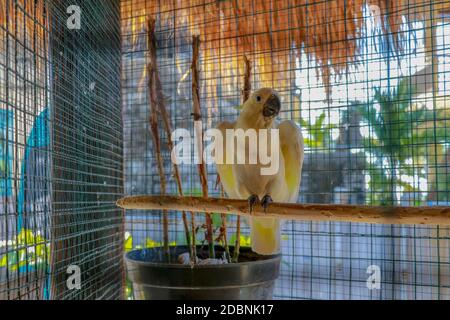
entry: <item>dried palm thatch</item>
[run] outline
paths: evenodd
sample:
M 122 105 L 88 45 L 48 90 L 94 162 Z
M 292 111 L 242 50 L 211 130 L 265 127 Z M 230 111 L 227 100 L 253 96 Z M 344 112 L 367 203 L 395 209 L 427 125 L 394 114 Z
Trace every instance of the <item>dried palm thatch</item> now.
M 29 48 L 39 48 L 41 44 L 45 41 L 44 36 L 44 28 L 48 27 L 47 22 L 48 19 L 47 14 L 46 2 L 42 0 L 32 1 L 21 0 L 11 1 L 2 0 L 0 3 L 0 30 L 5 31 L 13 35 L 23 44 Z M 0 40 L 4 40 L 6 33 L 0 31 Z
M 159 19 L 161 28 L 179 30 L 188 29 L 189 37 L 199 34 L 202 45 L 203 62 L 202 66 L 208 95 L 215 95 L 217 86 L 215 74 L 221 74 L 221 86 L 227 85 L 227 80 L 243 73 L 241 57 L 246 54 L 254 63 L 256 81 L 261 86 L 284 88 L 290 87 L 290 72 L 293 68 L 296 59 L 303 53 L 316 62 L 325 87 L 329 88 L 331 75 L 342 75 L 350 63 L 358 62 L 358 38 L 365 25 L 364 14 L 368 14 L 368 9 L 379 16 L 377 27 L 384 36 L 389 35 L 393 51 L 402 52 L 401 41 L 405 34 L 402 30 L 403 25 L 412 21 L 425 19 L 430 11 L 442 9 L 443 4 L 429 0 L 330 0 L 279 0 L 265 1 L 243 0 L 173 0 L 171 1 L 155 1 L 135 3 L 133 7 L 133 16 L 141 10 L 143 16 L 149 15 Z
M 15 66 L 16 72 L 22 72 L 23 77 L 38 84 L 36 90 L 36 94 L 43 94 L 39 91 L 46 87 L 45 69 L 48 58 L 48 52 L 44 52 L 49 49 L 48 28 L 48 24 L 49 18 L 48 13 L 47 2 L 42 0 L 30 1 L 23 0 L 11 1 L 0 0 L 0 54 L 4 59 L 0 60 L 0 66 Z M 15 84 L 17 90 L 25 90 L 20 81 Z M 6 81 L 6 76 L 0 76 L 0 85 L 5 86 L 2 81 Z M 28 95 L 34 94 L 33 90 L 29 90 Z M 35 106 L 41 108 L 44 106 Z
M 0 96 L 7 97 L 8 101 L 0 103 L 1 108 L 7 108 L 8 104 L 16 108 L 22 108 L 28 112 L 15 112 L 14 116 L 18 124 L 33 123 L 35 119 L 35 114 L 45 108 L 45 99 L 42 99 L 48 87 L 45 68 L 48 57 L 49 40 L 48 33 L 48 19 L 46 2 L 42 0 L 33 1 L 19 0 L 0 0 Z M 24 145 L 33 127 L 24 125 L 23 132 L 14 137 L 15 143 Z M 21 163 L 23 156 L 20 152 L 13 160 L 12 169 L 14 173 L 19 166 L 15 163 Z M 30 83 L 35 84 L 31 90 Z

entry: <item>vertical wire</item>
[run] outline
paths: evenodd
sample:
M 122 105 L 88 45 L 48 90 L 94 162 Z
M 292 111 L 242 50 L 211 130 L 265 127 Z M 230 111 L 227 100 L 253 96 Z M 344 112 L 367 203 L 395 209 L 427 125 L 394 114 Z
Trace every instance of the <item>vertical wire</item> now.
M 33 118 L 35 119 L 37 115 L 37 106 L 38 102 L 37 95 L 38 95 L 37 88 L 37 57 L 38 53 L 36 47 L 36 20 L 37 0 L 34 0 L 33 19 L 33 56 L 33 81 L 34 85 L 33 102 L 34 105 L 33 110 Z M 34 259 L 34 271 L 36 296 L 39 301 L 40 296 L 39 287 L 39 280 L 37 260 L 37 247 L 36 240 L 37 242 L 38 229 L 36 215 L 38 214 L 36 206 L 37 198 L 35 194 L 33 197 L 34 199 L 32 207 L 33 228 L 34 240 L 32 244 L 33 246 L 33 250 L 35 254 Z M 37 177 L 33 179 L 31 189 L 34 190 L 38 190 L 42 188 L 40 185 L 36 183 Z M 39 134 L 35 136 L 35 140 L 34 145 L 36 145 Z
M 413 135 L 414 128 L 413 127 L 412 111 L 413 112 L 412 108 L 413 100 L 412 94 L 408 95 L 409 110 L 410 114 L 409 123 L 409 129 Z M 415 162 L 416 161 L 415 152 L 414 148 L 411 148 L 411 152 L 413 172 L 414 180 L 413 184 L 415 187 L 415 178 L 417 170 L 417 166 Z M 413 40 L 410 38 L 412 37 L 410 28 L 408 25 L 408 35 L 407 39 L 408 47 L 407 49 L 409 53 L 411 50 L 411 44 Z M 413 247 L 414 255 L 415 257 L 416 243 L 416 234 L 415 225 L 413 225 Z M 412 68 L 411 55 L 408 55 L 408 74 L 412 74 Z M 414 260 L 413 271 L 414 277 L 416 277 L 417 268 L 416 263 L 416 259 L 414 256 Z M 407 3 L 407 14 L 411 14 L 410 1 L 408 0 Z M 410 77 L 408 85 L 412 89 L 412 80 Z M 416 286 L 414 282 L 414 295 L 416 300 Z M 414 192 L 414 203 L 416 196 Z M 414 145 L 414 140 L 413 143 Z M 420 194 L 419 197 L 420 199 Z
M 50 66 L 50 62 L 52 58 L 51 53 L 47 46 L 50 44 L 50 28 L 49 15 L 47 3 L 47 0 L 44 0 L 43 6 L 44 28 L 43 44 L 44 50 L 44 74 L 45 78 L 44 82 L 45 92 L 45 104 L 49 111 L 49 118 L 45 120 L 46 124 L 48 125 L 49 135 L 49 146 L 47 150 L 48 157 L 50 158 L 47 178 L 46 183 L 48 189 L 49 201 L 48 208 L 47 205 L 47 201 L 44 201 L 44 212 L 47 213 L 44 222 L 44 237 L 47 241 L 44 252 L 45 262 L 45 270 L 46 279 L 44 291 L 46 294 L 45 299 L 52 299 L 51 278 L 52 272 L 51 253 L 49 257 L 47 248 L 52 248 L 54 241 L 51 230 L 51 223 L 52 219 L 50 217 L 53 211 L 54 196 L 53 191 L 53 184 L 50 182 L 53 181 L 53 176 L 54 160 L 52 156 L 53 154 L 53 143 L 54 139 L 53 134 L 53 118 L 54 114 L 53 109 L 53 101 L 49 92 L 51 89 L 52 77 L 49 71 Z
M 349 105 L 351 105 L 349 99 L 349 81 L 348 77 L 349 75 L 348 60 L 349 62 L 348 46 L 345 46 L 345 59 L 346 63 L 345 76 L 346 101 L 347 103 L 347 125 L 350 125 L 349 121 L 350 115 Z M 347 7 L 348 3 L 347 0 L 345 0 L 344 3 L 344 25 L 345 39 L 349 38 L 348 37 L 347 23 L 347 19 L 349 19 L 347 16 Z M 350 152 L 347 152 L 347 159 L 350 163 L 351 159 Z M 349 194 L 351 191 L 351 182 L 349 188 Z M 350 133 L 348 133 L 349 139 L 350 140 L 351 138 Z M 351 230 L 351 223 L 352 225 L 351 221 L 349 224 Z M 347 143 L 351 144 L 351 140 Z M 350 296 L 351 294 L 351 290 L 349 290 Z M 352 175 L 351 171 L 349 174 Z M 353 110 L 354 106 L 352 106 Z M 352 167 L 350 164 L 350 168 Z
M 8 219 L 9 205 L 9 200 L 8 193 L 9 187 L 10 177 L 8 176 L 10 171 L 9 164 L 10 166 L 9 157 L 10 157 L 9 152 L 10 141 L 9 132 L 9 120 L 10 90 L 9 83 L 10 45 L 9 43 L 10 33 L 9 27 L 10 23 L 10 11 L 9 13 L 10 5 L 10 0 L 6 0 L 5 16 L 6 26 L 6 48 L 5 63 L 6 61 L 5 70 L 5 78 L 6 82 L 5 85 L 6 93 L 5 91 L 6 107 L 6 150 L 5 150 L 7 162 L 6 183 L 6 194 L 4 202 L 5 222 L 6 244 L 5 243 L 6 253 L 6 290 L 7 299 L 10 300 L 10 279 L 9 258 L 10 254 L 9 249 L 9 223 Z
M 23 50 L 23 84 L 24 88 L 23 95 L 23 107 L 22 111 L 23 119 L 23 131 L 24 135 L 22 155 L 22 165 L 26 168 L 26 161 L 27 161 L 25 152 L 27 145 L 27 125 L 26 127 L 27 119 L 27 114 L 26 109 L 29 108 L 27 96 L 27 46 L 28 48 L 27 39 L 27 15 L 26 17 L 27 0 L 24 0 L 24 5 L 22 14 L 23 16 L 23 41 L 24 45 Z M 29 285 L 30 281 L 28 247 L 29 243 L 28 234 L 29 227 L 28 226 L 28 215 L 27 202 L 29 186 L 26 182 L 29 174 L 25 174 L 25 170 L 22 171 L 19 183 L 19 189 L 23 187 L 24 193 L 24 200 L 22 204 L 22 228 L 18 232 L 24 231 L 25 263 L 25 273 L 26 293 L 28 298 L 30 298 Z M 35 82 L 33 86 L 37 86 Z
M 437 106 L 438 84 L 438 67 L 436 59 L 436 49 L 435 40 L 436 35 L 434 17 L 434 6 L 433 1 L 430 1 L 429 10 L 429 23 L 430 33 L 428 34 L 431 47 L 431 53 L 432 75 L 432 83 L 433 87 L 432 91 L 433 97 L 433 128 L 434 162 L 437 166 L 438 162 L 438 152 L 437 147 L 438 143 L 437 138 L 437 130 L 436 126 L 437 120 Z M 437 264 L 437 277 L 438 281 L 437 294 L 437 299 L 440 300 L 441 298 L 441 288 L 440 284 L 441 274 L 440 247 L 440 227 L 436 225 L 436 234 Z M 439 186 L 439 173 L 438 175 L 436 171 L 436 180 L 435 182 L 436 186 Z M 439 193 L 439 187 L 436 188 Z
M 291 29 L 289 28 L 288 33 L 288 47 L 289 53 L 287 54 L 289 61 L 289 86 L 295 85 L 295 79 L 293 83 L 292 76 L 292 72 L 294 72 L 294 78 L 295 76 L 296 69 L 295 52 L 296 48 L 294 48 L 293 43 L 291 36 L 292 36 Z M 295 296 L 294 291 L 295 291 L 294 287 L 295 283 L 294 280 L 295 252 L 296 248 L 295 243 L 295 230 L 296 222 L 292 221 L 290 222 L 291 228 L 291 245 L 292 247 L 291 252 L 292 266 L 289 278 L 290 280 L 290 296 L 293 297 Z M 289 118 L 294 120 L 294 111 L 293 96 L 292 89 L 290 89 L 289 92 L 290 114 Z M 294 8 L 290 0 L 288 0 L 288 25 L 287 27 L 291 27 L 292 20 L 291 13 Z
M 19 156 L 18 151 L 19 147 L 18 140 L 18 131 L 19 126 L 17 114 L 18 114 L 17 106 L 18 104 L 18 69 L 17 71 L 18 61 L 17 55 L 18 47 L 18 36 L 17 32 L 18 28 L 17 16 L 18 12 L 18 5 L 17 0 L 15 0 L 14 21 L 14 78 L 15 87 L 14 96 L 15 108 L 17 112 L 14 116 L 14 140 L 15 144 L 14 153 L 14 191 L 17 196 L 19 188 L 18 185 L 18 179 L 17 173 L 19 172 L 18 163 Z M 16 221 L 15 240 L 17 245 L 19 242 L 19 238 L 20 226 L 21 220 Z M 22 288 L 21 287 L 20 282 L 20 268 L 18 267 L 16 271 L 17 280 L 17 288 Z M 17 198 L 14 203 L 15 207 L 15 213 L 19 212 L 18 202 Z M 20 260 L 20 255 L 19 250 L 16 250 L 16 261 L 19 262 Z M 17 299 L 21 301 L 21 293 L 20 289 L 17 292 Z M 15 218 L 19 220 L 19 217 Z
M 436 49 L 436 27 L 434 19 L 434 6 L 433 2 L 430 3 L 431 9 L 430 7 L 431 12 L 430 14 L 432 33 L 431 31 L 432 37 L 431 41 L 432 45 L 432 50 L 433 82 L 433 109 L 434 117 L 437 118 L 437 96 L 439 92 L 439 86 L 438 79 L 439 75 L 438 66 L 438 61 Z M 437 276 L 438 280 L 438 300 L 441 300 L 442 296 L 441 295 L 441 265 L 442 267 L 440 249 L 441 244 L 440 237 L 440 233 L 441 229 L 438 224 L 436 237 L 437 239 L 436 243 L 437 247 L 437 255 L 438 259 L 437 263 L 438 267 L 438 272 Z M 437 129 L 437 121 L 434 121 L 433 130 L 434 128 L 434 144 L 436 159 L 438 155 L 437 148 L 438 143 L 437 138 L 438 138 Z M 438 176 L 437 174 L 436 183 L 438 185 Z M 440 191 L 438 186 L 438 193 Z
M 333 239 L 332 230 L 333 222 L 327 222 L 323 224 L 324 228 L 328 230 L 327 235 L 328 233 L 328 248 L 329 253 L 328 272 L 327 283 L 328 281 L 328 300 L 331 300 L 331 281 L 332 267 L 334 260 L 332 247 Z M 329 41 L 329 24 L 328 15 L 324 15 L 326 16 L 324 23 L 323 21 L 324 26 L 327 31 L 327 35 L 325 44 L 326 58 L 325 67 L 330 69 L 331 63 L 329 60 L 329 56 L 331 52 Z M 332 151 L 331 143 L 327 144 L 329 145 L 323 144 L 322 147 L 326 154 L 330 155 Z M 330 102 L 328 98 L 326 104 L 324 113 L 327 113 L 328 118 L 328 122 L 330 122 Z M 326 159 L 327 164 L 326 167 L 330 175 L 332 171 L 331 164 L 331 156 Z M 324 84 L 324 88 L 327 96 L 330 84 L 328 79 L 328 85 Z M 328 11 L 328 2 L 324 2 L 325 11 Z M 325 118 L 324 122 L 325 124 L 327 120 Z M 327 135 L 331 133 L 326 133 Z M 323 156 L 325 159 L 325 154 Z M 329 75 L 326 76 L 329 77 Z M 330 190 L 332 192 L 334 191 Z
M 309 251 L 310 259 L 310 277 L 309 298 L 313 300 L 313 278 L 314 280 L 313 271 L 313 260 L 314 256 L 313 253 L 314 233 L 313 231 L 315 223 L 311 221 L 309 223 L 309 241 L 310 253 Z M 310 101 L 311 93 L 311 87 L 312 86 L 308 85 L 308 121 L 311 122 L 311 99 Z M 310 72 L 311 68 L 310 64 L 311 60 L 309 56 L 307 58 L 307 78 L 309 82 L 310 76 Z M 310 19 L 306 18 L 306 34 L 309 34 L 310 31 L 309 20 Z M 306 17 L 308 16 L 308 12 L 309 0 L 306 0 L 305 6 L 306 10 Z M 310 152 L 311 159 L 314 154 L 312 150 Z M 308 48 L 307 52 L 309 52 L 309 42 L 307 43 Z M 311 176 L 311 171 L 310 174 Z

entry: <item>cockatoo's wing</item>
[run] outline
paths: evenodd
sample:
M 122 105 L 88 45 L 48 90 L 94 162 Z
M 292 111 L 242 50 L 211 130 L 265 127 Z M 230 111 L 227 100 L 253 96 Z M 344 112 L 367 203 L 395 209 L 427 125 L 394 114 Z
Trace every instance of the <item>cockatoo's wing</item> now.
M 285 121 L 278 125 L 281 151 L 284 161 L 284 180 L 286 184 L 286 195 L 281 197 L 286 201 L 293 203 L 297 201 L 298 197 L 304 154 L 304 143 L 300 128 L 292 121 Z M 252 217 L 250 220 L 250 224 L 252 244 L 252 250 L 260 254 L 268 255 L 280 252 L 281 248 L 281 227 L 280 220 L 272 218 Z
M 222 132 L 223 142 L 223 160 L 224 164 L 216 164 L 217 171 L 220 177 L 221 182 L 224 189 L 229 198 L 238 199 L 239 197 L 236 190 L 237 185 L 236 184 L 236 180 L 233 174 L 232 165 L 230 164 L 225 164 L 227 150 L 226 149 L 226 129 L 234 129 L 236 123 L 226 122 L 222 122 L 216 127 Z
M 285 178 L 289 194 L 289 198 L 288 202 L 297 202 L 301 179 L 301 175 L 304 156 L 304 140 L 299 126 L 293 121 L 287 120 L 279 124 L 280 147 L 283 155 L 285 166 Z

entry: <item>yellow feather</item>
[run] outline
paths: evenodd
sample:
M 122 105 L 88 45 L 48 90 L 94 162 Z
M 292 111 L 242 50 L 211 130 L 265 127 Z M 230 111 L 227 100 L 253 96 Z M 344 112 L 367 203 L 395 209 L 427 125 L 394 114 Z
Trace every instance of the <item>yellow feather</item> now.
M 304 140 L 300 129 L 294 121 L 284 121 L 279 126 L 281 150 L 284 158 L 285 166 L 285 178 L 289 194 L 289 198 L 288 202 L 297 202 L 301 179 L 301 174 L 304 156 Z

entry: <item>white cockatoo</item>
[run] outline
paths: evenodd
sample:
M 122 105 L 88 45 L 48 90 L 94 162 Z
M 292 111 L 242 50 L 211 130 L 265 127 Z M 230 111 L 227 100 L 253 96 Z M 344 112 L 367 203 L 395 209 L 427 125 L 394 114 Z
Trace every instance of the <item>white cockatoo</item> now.
M 265 210 L 272 201 L 279 202 L 296 202 L 298 197 L 304 153 L 304 143 L 300 128 L 292 121 L 285 121 L 278 123 L 275 119 L 281 108 L 280 98 L 277 92 L 269 88 L 262 88 L 253 93 L 241 107 L 241 112 L 236 122 L 221 122 L 217 128 L 222 132 L 223 140 L 223 161 L 216 161 L 216 167 L 226 194 L 231 198 L 240 199 L 248 199 L 250 210 L 259 202 Z M 275 254 L 280 252 L 281 232 L 281 223 L 279 219 L 260 217 L 250 217 L 248 221 L 251 229 L 251 236 L 252 250 L 258 254 L 267 255 Z M 244 143 L 237 143 L 238 135 L 252 128 L 256 136 L 258 152 L 263 148 L 265 152 L 278 154 L 278 166 L 274 172 L 267 170 L 272 164 L 263 163 L 258 155 L 256 163 L 249 163 L 250 153 L 256 153 L 251 144 L 256 142 L 246 139 Z M 245 152 L 246 162 L 243 164 L 236 161 L 238 152 Z M 227 129 L 234 129 L 235 134 L 233 143 L 227 140 Z M 278 129 L 279 141 L 275 141 L 269 129 Z M 227 162 L 227 153 L 233 152 L 229 148 L 234 148 L 234 161 Z M 268 139 L 263 140 L 259 134 L 264 129 L 268 130 Z M 275 143 L 272 150 L 271 143 Z M 249 134 L 247 138 L 253 135 Z

